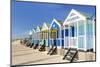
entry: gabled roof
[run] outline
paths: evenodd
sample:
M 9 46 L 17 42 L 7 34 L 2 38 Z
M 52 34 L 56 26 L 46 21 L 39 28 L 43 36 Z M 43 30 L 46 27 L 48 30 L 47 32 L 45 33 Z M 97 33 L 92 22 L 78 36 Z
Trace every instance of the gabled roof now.
M 50 26 L 51 25 L 46 23 L 49 29 Z
M 61 21 L 57 21 L 56 19 L 53 19 L 49 29 L 51 29 L 52 26 L 54 22 L 60 27 L 61 27 L 61 23 L 62 25 Z
M 36 29 L 34 28 L 32 30 L 34 34 L 36 31 Z
M 88 14 L 84 12 L 79 12 L 78 10 L 78 14 L 79 13 L 87 18 L 91 18 L 92 15 Z
M 42 27 L 41 30 L 42 31 L 50 29 L 49 28 L 49 24 L 48 26 L 46 22 L 44 22 Z
M 73 17 L 78 16 L 76 17 L 81 18 L 85 20 L 88 18 L 90 18 L 90 15 L 83 12 L 78 11 L 74 9 L 72 9 L 69 14 L 65 20 L 63 24 L 64 25 L 69 22 L 68 20 Z
M 38 25 L 36 28 L 36 32 L 40 32 L 40 27 Z
M 57 20 L 60 25 L 61 25 L 62 27 L 63 23 L 61 20 Z

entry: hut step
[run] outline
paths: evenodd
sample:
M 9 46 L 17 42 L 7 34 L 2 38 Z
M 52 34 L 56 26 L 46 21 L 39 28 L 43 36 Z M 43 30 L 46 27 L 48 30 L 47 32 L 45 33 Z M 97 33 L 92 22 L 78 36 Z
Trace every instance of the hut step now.
M 69 61 L 70 62 L 78 61 L 77 60 L 76 56 L 78 52 L 77 50 L 74 50 L 70 48 L 69 50 L 68 48 L 68 50 L 64 57 L 63 56 L 63 61 L 65 59 Z

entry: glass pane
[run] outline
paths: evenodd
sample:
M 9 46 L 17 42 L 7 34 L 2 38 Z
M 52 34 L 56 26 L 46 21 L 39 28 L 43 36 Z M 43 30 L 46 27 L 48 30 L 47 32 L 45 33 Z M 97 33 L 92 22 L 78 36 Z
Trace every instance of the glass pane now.
M 62 46 L 64 46 L 64 39 L 62 39 Z
M 65 29 L 65 36 L 68 36 L 68 29 Z
M 73 37 L 75 36 L 75 28 L 74 27 L 70 27 L 70 36 Z
M 76 36 L 75 35 L 75 28 L 74 27 L 70 28 L 72 29 L 72 37 Z
M 62 30 L 62 38 L 64 38 L 64 30 Z

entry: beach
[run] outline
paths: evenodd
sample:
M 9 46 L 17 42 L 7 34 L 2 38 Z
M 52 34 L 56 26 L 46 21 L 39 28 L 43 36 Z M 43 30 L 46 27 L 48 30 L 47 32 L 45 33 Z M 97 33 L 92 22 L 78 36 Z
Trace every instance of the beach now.
M 20 40 L 15 40 L 17 41 L 13 41 L 12 44 L 12 65 L 24 65 L 37 64 L 42 64 L 55 63 L 60 63 L 65 62 L 63 63 L 68 63 L 68 61 L 66 60 L 61 59 L 64 57 L 60 55 L 50 55 L 52 56 L 48 55 L 47 56 L 47 51 L 42 52 L 38 51 L 38 49 L 35 50 L 35 49 L 27 47 L 21 44 L 20 45 Z

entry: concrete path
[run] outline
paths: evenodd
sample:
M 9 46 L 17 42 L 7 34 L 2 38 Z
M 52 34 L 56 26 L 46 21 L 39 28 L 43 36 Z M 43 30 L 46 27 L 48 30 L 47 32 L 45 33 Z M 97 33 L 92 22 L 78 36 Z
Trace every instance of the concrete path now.
M 19 40 L 17 41 L 12 42 L 12 65 L 23 65 L 36 64 L 41 64 L 54 63 L 58 63 L 67 62 L 65 63 L 69 62 L 66 60 L 62 60 L 63 56 L 57 55 L 50 55 L 52 56 L 48 55 L 47 56 L 47 51 L 43 52 L 39 52 L 37 48 L 36 50 L 32 48 L 26 47 L 23 45 L 21 45 Z

